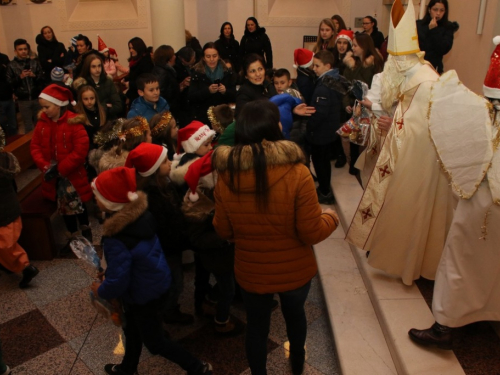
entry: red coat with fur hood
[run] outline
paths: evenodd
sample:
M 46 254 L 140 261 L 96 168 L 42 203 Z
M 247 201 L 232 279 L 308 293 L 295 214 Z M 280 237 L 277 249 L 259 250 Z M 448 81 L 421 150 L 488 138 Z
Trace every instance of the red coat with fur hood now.
M 52 160 L 56 161 L 58 165 L 58 170 L 60 175 L 69 179 L 84 203 L 92 198 L 92 193 L 84 165 L 89 148 L 89 140 L 84 127 L 84 116 L 76 114 L 67 110 L 56 123 L 49 119 L 45 113 L 41 112 L 36 126 L 33 135 L 31 143 L 31 155 L 38 168 L 44 172 L 50 165 Z M 54 201 L 56 198 L 56 179 L 46 182 L 42 181 L 42 193 L 45 198 Z

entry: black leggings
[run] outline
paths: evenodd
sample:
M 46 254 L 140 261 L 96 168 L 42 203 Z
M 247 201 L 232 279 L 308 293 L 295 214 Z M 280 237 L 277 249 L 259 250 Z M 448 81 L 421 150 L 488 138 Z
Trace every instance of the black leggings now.
M 85 203 L 82 203 L 83 211 L 82 213 L 74 215 L 62 215 L 64 221 L 67 229 L 72 234 L 78 231 L 78 223 L 81 225 L 89 225 L 89 221 L 87 208 Z

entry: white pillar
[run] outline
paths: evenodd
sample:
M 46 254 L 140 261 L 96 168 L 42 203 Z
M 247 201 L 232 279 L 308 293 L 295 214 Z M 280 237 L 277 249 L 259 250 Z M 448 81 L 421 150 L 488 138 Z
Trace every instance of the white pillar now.
M 152 33 L 153 41 L 153 46 L 155 49 L 159 46 L 164 44 L 172 46 L 175 51 L 179 50 L 181 47 L 185 46 L 185 29 L 184 8 L 184 4 L 183 0 L 150 0 Z

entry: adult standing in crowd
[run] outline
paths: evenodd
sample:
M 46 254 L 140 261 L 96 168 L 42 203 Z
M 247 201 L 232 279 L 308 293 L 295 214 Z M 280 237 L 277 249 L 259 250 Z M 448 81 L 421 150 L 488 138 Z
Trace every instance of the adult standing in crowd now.
M 99 101 L 106 111 L 106 119 L 111 120 L 118 118 L 122 114 L 123 110 L 122 102 L 112 78 L 107 75 L 104 69 L 104 63 L 101 55 L 94 54 L 90 54 L 85 58 L 81 72 L 81 79 L 76 79 L 73 84 L 74 88 L 77 89 L 83 84 L 90 84 L 97 92 Z
M 271 43 L 269 38 L 266 33 L 266 29 L 259 26 L 257 19 L 254 17 L 250 17 L 246 20 L 245 31 L 240 43 L 240 56 L 242 58 L 251 53 L 255 53 L 263 57 L 265 61 L 265 67 L 269 69 L 273 68 L 273 56 Z
M 454 33 L 458 30 L 459 26 L 457 22 L 449 22 L 448 17 L 449 9 L 447 0 L 431 0 L 428 5 L 426 14 L 423 19 L 417 21 L 417 28 L 419 44 L 422 51 L 425 51 L 425 60 L 429 61 L 432 65 L 441 75 L 444 71 L 443 62 L 443 56 L 447 54 L 451 49 L 453 45 Z
M 196 57 L 195 52 L 191 47 L 182 47 L 176 54 L 176 58 L 174 66 L 177 76 L 177 80 L 181 92 L 178 100 L 179 104 L 179 112 L 176 118 L 179 124 L 179 127 L 182 128 L 189 124 L 192 120 L 188 98 L 191 76 L 191 69 L 195 62 Z
M 126 94 L 130 104 L 139 96 L 137 89 L 136 79 L 143 73 L 151 73 L 154 68 L 150 53 L 147 51 L 147 47 L 144 41 L 138 37 L 134 37 L 129 41 L 128 46 L 130 54 L 129 60 L 129 75 L 126 79 L 128 82 L 128 90 Z
M 54 67 L 63 67 L 66 56 L 66 50 L 64 44 L 58 41 L 53 30 L 50 26 L 43 26 L 39 34 L 36 38 L 38 57 L 44 71 L 46 81 L 49 82 L 51 72 Z
M 340 15 L 334 14 L 331 18 L 333 25 L 334 25 L 335 33 L 339 34 L 338 33 L 343 30 L 348 30 L 346 25 L 343 19 Z
M 288 337 L 290 344 L 290 359 L 293 374 L 302 374 L 305 358 L 305 343 L 307 332 L 307 322 L 304 306 L 311 284 L 311 279 L 317 274 L 317 266 L 312 246 L 328 237 L 337 227 L 340 219 L 332 209 L 322 210 L 318 202 L 314 181 L 304 162 L 303 152 L 297 144 L 284 140 L 279 123 L 280 117 L 278 107 L 269 101 L 247 103 L 237 119 L 235 133 L 235 147 L 219 146 L 213 154 L 212 163 L 219 176 L 214 194 L 215 200 L 215 213 L 213 224 L 219 236 L 235 242 L 235 276 L 240 286 L 247 317 L 246 352 L 252 374 L 266 374 L 267 351 L 266 343 L 269 332 L 274 293 L 279 294 Z
M 7 68 L 10 62 L 7 55 L 0 53 L 0 125 L 7 136 L 17 134 L 17 124 L 15 106 L 13 99 L 13 93 L 12 88 L 7 79 Z
M 320 23 L 318 29 L 318 33 L 317 40 L 316 44 L 313 49 L 313 52 L 316 53 L 322 50 L 327 50 L 333 53 L 335 46 L 335 41 L 336 36 L 335 27 L 331 19 L 325 18 Z
M 82 69 L 84 60 L 88 55 L 93 53 L 98 54 L 100 53 L 92 47 L 92 43 L 88 37 L 84 35 L 80 34 L 76 38 L 76 49 L 78 53 L 78 56 L 76 60 L 76 66 L 73 71 L 73 77 L 79 77 Z
M 38 96 L 44 87 L 45 81 L 42 67 L 37 59 L 31 59 L 29 56 L 29 45 L 25 39 L 15 39 L 14 44 L 16 55 L 7 67 L 7 80 L 11 86 L 18 101 L 20 111 L 24 124 L 25 134 L 33 129 L 40 106 L 38 100 Z
M 193 68 L 192 77 L 188 97 L 193 113 L 195 119 L 205 124 L 210 124 L 208 117 L 207 111 L 210 106 L 216 106 L 222 104 L 227 104 L 235 101 L 236 91 L 232 70 L 228 69 L 225 64 L 220 58 L 214 42 L 209 42 L 204 45 L 203 50 L 203 57 Z
M 177 120 L 178 112 L 180 91 L 180 87 L 177 81 L 177 74 L 173 66 L 175 65 L 176 57 L 174 49 L 170 46 L 166 45 L 160 45 L 154 52 L 153 57 L 154 67 L 153 72 L 158 78 L 160 89 L 160 95 L 166 100 L 170 107 L 170 111 Z
M 377 21 L 374 17 L 370 16 L 367 16 L 363 18 L 362 27 L 363 25 L 363 33 L 366 34 L 370 35 L 372 39 L 375 46 L 375 48 L 380 49 L 384 41 L 384 35 L 378 29 L 377 25 Z
M 240 62 L 240 53 L 239 51 L 240 47 L 239 43 L 234 36 L 232 24 L 229 22 L 224 22 L 221 27 L 219 39 L 215 42 L 215 46 L 219 53 L 220 58 L 224 60 L 229 60 L 233 67 L 233 72 L 238 73 L 241 65 Z

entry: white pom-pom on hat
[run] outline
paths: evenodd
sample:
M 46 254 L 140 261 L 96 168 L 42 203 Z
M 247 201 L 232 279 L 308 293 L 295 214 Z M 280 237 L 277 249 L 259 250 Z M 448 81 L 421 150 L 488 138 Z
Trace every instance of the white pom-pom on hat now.
M 493 39 L 493 43 L 496 45 L 499 45 L 500 43 L 500 34 L 499 36 L 495 36 Z
M 131 192 L 130 190 L 127 194 L 128 199 L 132 202 L 138 199 L 138 194 L 135 192 Z

